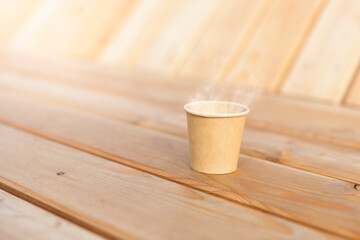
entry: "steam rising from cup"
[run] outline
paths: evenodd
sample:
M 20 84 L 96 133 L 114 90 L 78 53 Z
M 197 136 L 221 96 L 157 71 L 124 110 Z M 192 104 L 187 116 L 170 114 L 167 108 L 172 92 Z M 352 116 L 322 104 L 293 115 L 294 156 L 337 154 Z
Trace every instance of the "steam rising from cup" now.
M 262 91 L 259 83 L 254 76 L 249 74 L 247 75 L 249 79 L 247 81 L 252 83 L 248 85 L 241 85 L 236 82 L 222 81 L 224 82 L 215 81 L 205 84 L 201 84 L 200 86 L 192 97 L 190 97 L 189 102 L 202 101 L 208 100 L 213 101 L 221 101 L 232 102 L 245 105 L 245 106 L 250 107 L 254 104 L 261 95 Z M 214 109 L 210 108 L 206 110 L 210 113 L 214 113 Z

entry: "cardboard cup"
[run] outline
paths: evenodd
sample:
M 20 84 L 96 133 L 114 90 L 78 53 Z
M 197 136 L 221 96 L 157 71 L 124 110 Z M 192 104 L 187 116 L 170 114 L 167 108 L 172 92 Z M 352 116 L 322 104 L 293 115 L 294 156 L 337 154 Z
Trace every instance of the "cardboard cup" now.
M 211 174 L 224 174 L 236 171 L 246 116 L 249 112 L 249 108 L 244 105 L 232 102 L 218 101 L 200 101 L 188 103 L 184 106 L 187 116 L 188 129 L 191 160 L 191 168 L 199 172 Z

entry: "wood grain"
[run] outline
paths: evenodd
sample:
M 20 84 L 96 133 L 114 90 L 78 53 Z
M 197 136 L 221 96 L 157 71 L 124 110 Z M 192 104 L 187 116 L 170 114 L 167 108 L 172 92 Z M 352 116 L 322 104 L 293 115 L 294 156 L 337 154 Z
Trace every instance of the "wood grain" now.
M 14 36 L 17 32 L 21 26 L 27 19 L 41 2 L 41 0 L 15 0 L 11 1 L 5 0 L 1 0 L 0 3 L 0 44 L 1 48 L 5 48 L 9 47 L 9 44 Z
M 199 92 L 203 92 L 205 85 L 192 82 L 183 81 L 146 73 L 140 71 L 136 72 L 118 68 L 111 68 L 90 64 L 69 63 L 9 53 L 3 53 L 0 57 L 0 65 L 3 70 L 10 71 L 18 71 L 24 74 L 40 76 L 56 82 L 64 83 L 115 95 L 120 95 L 139 100 L 144 100 L 178 109 L 182 108 L 189 98 Z M 265 129 L 269 131 L 302 138 L 308 140 L 319 140 L 351 147 L 356 149 L 360 147 L 360 132 L 357 125 L 360 120 L 360 112 L 345 107 L 331 106 L 317 103 L 301 101 L 294 99 L 264 95 L 253 104 L 252 112 L 249 116 L 248 126 Z
M 99 240 L 103 238 L 77 226 L 55 215 L 33 205 L 6 192 L 0 189 L 0 234 L 2 239 L 12 240 L 33 239 L 45 240 L 50 239 L 75 239 L 82 240 L 80 239 Z
M 186 46 L 191 45 L 201 36 L 207 25 L 211 17 L 213 17 L 220 4 L 224 4 L 223 2 L 216 0 L 198 0 L 200 1 L 183 0 L 176 8 L 161 30 L 146 50 L 145 50 L 137 63 L 137 66 L 143 69 L 164 73 L 169 73 L 176 59 L 182 57 L 182 55 L 186 54 Z
M 345 102 L 347 104 L 353 105 L 360 106 L 360 67 L 358 67 L 358 70 L 355 76 L 351 85 L 349 85 L 348 94 L 346 95 Z
M 80 149 L 158 176 L 176 182 L 254 207 L 334 233 L 353 238 L 359 237 L 360 233 L 358 227 L 360 221 L 358 213 L 360 209 L 358 192 L 352 183 L 342 181 L 298 170 L 281 165 L 241 155 L 238 171 L 232 174 L 215 176 L 196 173 L 189 168 L 189 154 L 186 140 L 160 132 L 151 130 L 90 114 L 85 113 L 59 106 L 22 97 L 2 91 L 0 95 L 0 118 L 2 122 L 13 125 L 36 134 Z
M 247 239 L 258 239 L 264 236 L 277 239 L 288 238 L 314 237 L 322 239 L 332 238 L 331 236 L 268 214 L 233 203 L 159 178 L 71 148 L 1 125 L 0 129 L 1 135 L 7 138 L 1 138 L 0 160 L 2 165 L 0 181 L 2 186 L 11 190 L 25 192 L 29 199 L 36 198 L 41 204 L 60 212 L 75 221 L 82 221 L 90 227 L 103 232 L 112 238 L 121 239 L 215 239 L 223 238 L 232 239 L 242 236 Z
M 289 95 L 299 96 L 309 98 L 313 98 L 337 104 L 341 103 L 345 93 L 360 61 L 360 31 L 353 31 L 360 28 L 360 1 L 344 1 L 330 0 L 324 10 L 299 56 L 282 89 L 282 93 Z
M 77 87 L 66 85 L 36 76 L 31 77 L 27 75 L 12 73 L 7 73 L 1 70 L 0 86 L 17 91 L 21 92 L 33 97 L 60 104 L 97 114 L 113 119 L 123 121 L 173 134 L 182 137 L 186 137 L 186 121 L 184 112 L 180 107 L 176 109 L 165 105 L 161 106 L 150 101 L 138 100 L 119 95 L 109 94 Z M 247 124 L 253 127 L 245 129 L 242 147 L 242 153 L 280 163 L 285 165 L 344 180 L 360 184 L 360 177 L 358 173 L 360 170 L 360 161 L 358 161 L 358 153 L 353 147 L 341 146 L 310 140 L 285 135 L 287 130 L 282 130 L 282 134 L 268 132 L 261 123 L 252 123 L 251 117 Z M 260 113 L 269 107 L 264 106 L 264 109 L 259 110 Z
M 321 0 L 314 1 L 310 0 L 301 1 L 293 0 L 286 1 L 276 0 L 271 6 L 255 33 L 250 39 L 249 42 L 241 56 L 234 55 L 228 63 L 224 70 L 228 69 L 230 71 L 226 74 L 225 81 L 236 82 L 253 87 L 260 87 L 273 92 L 276 91 L 292 62 L 299 51 L 302 44 L 307 37 L 307 34 L 312 26 L 325 1 Z
M 150 43 L 159 32 L 178 6 L 183 1 L 175 0 L 171 1 L 161 0 L 146 0 L 138 3 L 133 10 L 124 24 L 117 29 L 109 42 L 102 51 L 100 57 L 101 62 L 113 65 L 122 65 L 130 67 L 134 66 L 143 52 L 147 49 Z
M 89 1 L 79 0 L 74 1 L 52 0 L 47 0 L 42 3 L 25 23 L 14 38 L 10 47 L 15 50 L 19 51 L 45 55 L 55 57 L 61 57 L 86 59 L 90 59 L 96 56 L 116 26 L 120 24 L 126 14 L 136 1 L 128 0 L 108 0 L 104 1 L 94 0 Z
M 124 64 L 128 61 L 128 57 L 133 47 L 135 42 L 139 40 L 140 36 L 146 32 L 144 29 L 148 28 L 148 32 L 151 27 L 146 25 L 157 15 L 159 15 L 167 8 L 162 5 L 168 6 L 165 1 L 159 0 L 145 0 L 137 3 L 129 14 L 125 22 L 116 29 L 111 37 L 109 41 L 104 47 L 101 52 L 99 56 L 99 62 L 113 65 Z
M 297 136 L 304 139 L 310 139 L 320 140 L 325 142 L 338 144 L 350 147 L 355 150 L 360 148 L 360 130 L 358 126 L 360 118 L 360 112 L 352 109 L 338 106 L 332 106 L 307 102 L 298 101 L 290 99 L 285 99 L 278 96 L 273 98 L 266 98 L 260 99 L 254 107 L 253 115 L 248 117 L 253 119 L 254 127 L 260 128 L 288 135 Z
M 179 76 L 188 77 L 201 78 L 209 80 L 214 80 L 224 66 L 229 57 L 235 52 L 240 52 L 247 40 L 258 24 L 262 16 L 272 1 L 270 0 L 266 1 L 258 0 L 253 1 L 239 0 L 233 0 L 222 3 L 217 12 L 199 38 L 196 42 L 185 47 L 184 54 L 179 56 L 176 60 L 172 68 L 174 73 Z

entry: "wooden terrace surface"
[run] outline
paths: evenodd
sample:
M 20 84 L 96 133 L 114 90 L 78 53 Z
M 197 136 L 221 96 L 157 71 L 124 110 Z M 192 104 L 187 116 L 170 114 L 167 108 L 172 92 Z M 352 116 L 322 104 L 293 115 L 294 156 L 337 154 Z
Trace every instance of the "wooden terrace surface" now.
M 360 0 L 77 0 L 0 0 L 0 240 L 39 239 L 181 239 L 360 239 Z M 196 92 L 210 82 L 234 86 L 238 89 L 261 89 L 264 93 L 252 106 L 246 123 L 237 172 L 225 175 L 202 174 L 191 170 L 184 105 Z
M 0 222 L 10 228 L 0 227 L 0 235 L 8 239 L 22 239 L 26 236 L 35 239 L 95 239 L 103 238 L 122 239 L 360 239 L 360 163 L 359 158 L 360 136 L 360 112 L 354 109 L 264 95 L 255 106 L 248 118 L 237 172 L 224 175 L 205 175 L 190 169 L 185 115 L 183 105 L 198 86 L 196 83 L 177 80 L 159 76 L 81 63 L 72 63 L 8 54 L 3 54 L 0 63 L 0 189 Z

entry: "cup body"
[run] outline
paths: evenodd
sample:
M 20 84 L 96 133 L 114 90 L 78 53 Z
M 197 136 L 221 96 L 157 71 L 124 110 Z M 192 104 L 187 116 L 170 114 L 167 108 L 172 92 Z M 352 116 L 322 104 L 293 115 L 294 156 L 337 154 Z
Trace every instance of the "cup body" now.
M 233 172 L 237 169 L 238 157 L 240 150 L 242 137 L 245 124 L 246 116 L 249 112 L 249 109 L 243 105 L 235 103 L 218 101 L 200 101 L 187 104 L 183 107 L 187 113 L 187 119 L 191 161 L 191 167 L 195 170 L 203 173 L 214 174 L 224 174 Z

